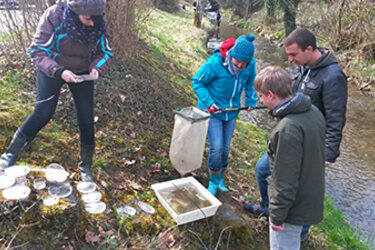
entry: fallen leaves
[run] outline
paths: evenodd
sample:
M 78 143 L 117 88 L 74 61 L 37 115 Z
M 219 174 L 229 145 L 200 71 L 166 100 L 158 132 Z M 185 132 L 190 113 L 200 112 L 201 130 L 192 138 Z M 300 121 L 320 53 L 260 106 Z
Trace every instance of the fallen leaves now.
M 156 163 L 151 165 L 151 170 L 147 172 L 147 175 L 151 177 L 153 174 L 158 173 L 161 171 L 161 165 L 160 163 Z
M 96 236 L 94 232 L 90 231 L 86 231 L 85 237 L 85 241 L 90 244 L 96 243 L 100 241 L 100 238 L 97 236 Z
M 134 165 L 136 162 L 136 160 L 129 160 L 125 158 L 123 158 L 121 164 L 120 162 L 119 167 L 123 168 L 129 166 Z

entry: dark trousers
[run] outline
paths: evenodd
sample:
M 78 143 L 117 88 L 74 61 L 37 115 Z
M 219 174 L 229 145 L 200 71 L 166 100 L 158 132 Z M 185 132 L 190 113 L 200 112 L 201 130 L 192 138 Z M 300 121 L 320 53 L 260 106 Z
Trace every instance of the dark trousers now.
M 33 112 L 24 122 L 20 128 L 21 134 L 29 138 L 34 138 L 37 134 L 50 120 L 54 115 L 60 94 L 60 89 L 65 82 L 63 80 L 49 77 L 44 73 L 38 69 L 37 74 L 37 79 L 36 83 L 37 91 L 36 101 L 41 103 L 36 104 Z M 94 136 L 93 105 L 94 91 L 94 81 L 86 81 L 81 83 L 68 83 L 69 88 L 73 96 L 76 109 L 76 115 L 78 122 L 80 134 L 80 143 L 86 145 L 95 145 Z M 42 101 L 51 98 L 49 97 L 54 96 L 53 98 L 47 101 Z

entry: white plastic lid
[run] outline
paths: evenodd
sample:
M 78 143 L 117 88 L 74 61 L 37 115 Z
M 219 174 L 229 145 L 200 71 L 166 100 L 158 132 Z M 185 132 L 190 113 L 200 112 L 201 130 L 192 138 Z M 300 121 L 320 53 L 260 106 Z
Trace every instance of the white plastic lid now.
M 11 176 L 4 175 L 0 175 L 0 189 L 3 189 L 11 187 L 15 182 L 15 178 Z
M 71 194 L 73 190 L 72 186 L 68 183 L 52 183 L 49 188 L 47 192 L 51 195 L 50 196 L 58 198 L 63 198 L 67 197 Z
M 155 209 L 150 205 L 144 202 L 140 201 L 139 200 L 137 204 L 140 209 L 145 212 L 150 214 L 154 214 L 155 213 Z
M 16 185 L 9 188 L 3 190 L 2 194 L 5 199 L 10 200 L 18 200 L 27 198 L 30 193 L 30 188 L 26 186 L 20 185 Z
M 67 178 L 69 174 L 69 173 L 65 171 L 64 167 L 59 164 L 55 163 L 53 163 L 49 165 L 45 168 L 49 170 L 47 171 L 46 172 L 46 179 L 51 182 L 64 182 Z
M 100 202 L 89 203 L 85 204 L 85 210 L 89 213 L 96 214 L 104 212 L 106 208 L 106 204 L 104 202 L 100 201 Z
M 58 204 L 59 200 L 59 198 L 50 196 L 48 198 L 47 196 L 44 200 L 43 198 L 43 205 L 48 206 L 52 206 Z
M 91 203 L 100 201 L 100 200 L 102 196 L 101 192 L 95 191 L 94 192 L 82 194 L 82 200 L 86 203 Z
M 123 216 L 130 217 L 130 216 L 134 216 L 136 213 L 136 209 L 133 207 L 129 206 L 125 205 L 127 206 L 123 206 L 119 207 L 116 209 L 117 213 Z
M 42 178 L 38 178 L 33 181 L 33 185 L 34 189 L 39 190 L 44 189 L 46 186 L 46 181 Z
M 93 182 L 78 182 L 77 186 L 77 190 L 82 193 L 90 193 L 96 190 L 96 184 Z
M 5 169 L 5 171 L 4 169 L 5 175 L 15 177 L 15 178 L 25 176 L 28 174 L 30 170 L 29 167 L 21 165 L 16 165 Z

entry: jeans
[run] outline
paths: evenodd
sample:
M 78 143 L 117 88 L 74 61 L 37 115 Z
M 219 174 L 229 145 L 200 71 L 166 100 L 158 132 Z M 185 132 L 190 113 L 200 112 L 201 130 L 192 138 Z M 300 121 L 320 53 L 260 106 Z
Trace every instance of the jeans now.
M 214 172 L 221 170 L 222 168 L 226 168 L 228 164 L 228 157 L 230 150 L 230 146 L 236 123 L 236 119 L 234 119 L 227 121 L 222 120 L 214 118 L 210 118 L 207 134 L 209 142 L 208 168 Z
M 34 138 L 37 134 L 51 119 L 55 112 L 62 85 L 65 83 L 62 79 L 58 79 L 49 77 L 44 73 L 38 69 L 37 74 L 36 88 L 37 90 L 36 100 L 37 102 L 32 113 L 24 122 L 20 128 L 20 133 L 30 138 Z M 76 115 L 78 122 L 80 134 L 80 143 L 86 145 L 95 145 L 94 132 L 93 107 L 94 97 L 94 81 L 86 81 L 81 83 L 68 83 L 68 86 L 73 96 L 76 109 Z M 53 99 L 48 100 L 51 96 L 53 96 Z
M 261 196 L 263 205 L 264 213 L 269 215 L 268 210 L 269 205 L 268 190 L 268 184 L 266 178 L 271 175 L 269 166 L 269 162 L 267 152 L 259 159 L 255 166 L 255 172 L 256 178 Z
M 269 205 L 268 188 L 267 177 L 271 175 L 271 174 L 269 166 L 269 161 L 267 151 L 258 161 L 255 166 L 255 174 L 262 200 L 263 208 L 265 214 L 269 214 Z M 301 233 L 301 237 L 307 235 L 310 225 L 305 225 L 307 226 L 303 226 Z
M 301 242 L 300 238 L 302 227 L 303 226 L 294 225 L 286 223 L 284 223 L 284 229 L 280 232 L 273 231 L 271 227 L 269 227 L 270 237 L 270 249 L 273 250 L 299 250 Z

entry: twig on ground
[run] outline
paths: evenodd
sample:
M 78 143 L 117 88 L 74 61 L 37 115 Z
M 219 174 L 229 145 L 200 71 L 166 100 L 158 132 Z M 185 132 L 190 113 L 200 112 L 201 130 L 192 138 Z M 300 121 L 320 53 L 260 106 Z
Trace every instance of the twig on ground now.
M 195 237 L 197 237 L 200 243 L 201 243 L 204 248 L 204 249 L 208 250 L 207 246 L 206 246 L 202 240 L 197 234 L 198 233 L 196 233 L 189 229 L 188 232 L 192 233 Z
M 217 250 L 219 246 L 222 236 L 225 230 L 230 229 L 228 228 L 232 228 L 232 226 L 227 226 L 229 227 L 225 227 L 225 228 L 221 230 L 218 241 L 216 245 L 215 250 Z

